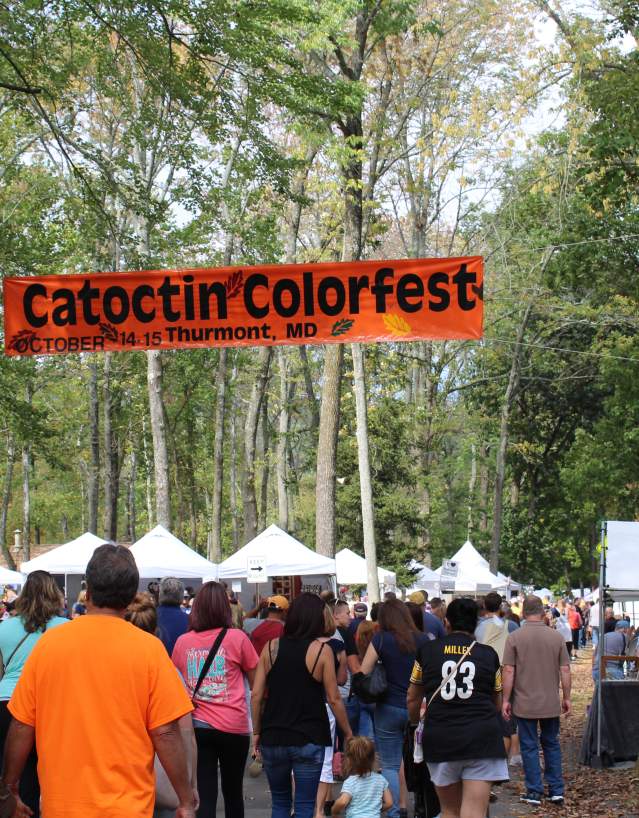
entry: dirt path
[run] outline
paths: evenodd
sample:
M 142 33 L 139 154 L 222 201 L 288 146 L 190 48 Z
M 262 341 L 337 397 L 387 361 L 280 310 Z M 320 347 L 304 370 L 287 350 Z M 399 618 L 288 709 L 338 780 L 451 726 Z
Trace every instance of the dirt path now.
M 564 774 L 566 782 L 566 797 L 564 806 L 560 808 L 545 804 L 535 809 L 519 802 L 519 796 L 524 791 L 522 767 L 510 767 L 511 781 L 502 787 L 498 802 L 491 806 L 490 818 L 519 818 L 525 816 L 555 816 L 563 818 L 639 818 L 639 772 L 631 770 L 595 770 L 578 764 L 578 758 L 586 717 L 586 710 L 592 697 L 593 687 L 591 676 L 591 648 L 580 652 L 580 660 L 572 664 L 573 684 L 573 715 L 567 719 L 562 719 L 561 739 Z

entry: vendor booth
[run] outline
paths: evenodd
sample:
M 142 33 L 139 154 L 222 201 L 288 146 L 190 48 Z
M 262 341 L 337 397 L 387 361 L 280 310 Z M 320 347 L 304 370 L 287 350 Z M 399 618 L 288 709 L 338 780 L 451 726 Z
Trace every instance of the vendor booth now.
M 53 575 L 65 594 L 70 606 L 74 603 L 80 592 L 86 567 L 94 552 L 97 547 L 108 542 L 90 532 L 86 532 L 80 536 L 37 557 L 21 564 L 20 569 L 25 575 L 37 570 L 44 570 Z
M 502 578 L 490 572 L 488 562 L 477 550 L 468 539 L 451 559 L 444 562 L 436 571 L 440 578 L 442 592 L 458 595 L 466 594 L 475 595 L 484 594 L 492 590 L 505 591 L 508 583 L 508 578 Z
M 415 591 L 427 591 L 431 597 L 440 595 L 441 589 L 441 578 L 438 573 L 412 559 L 407 568 L 414 574 L 411 586 L 406 589 L 406 597 Z
M 367 567 L 365 558 L 349 549 L 343 549 L 335 554 L 335 560 L 338 586 L 361 585 L 366 586 L 368 581 L 367 578 Z M 383 591 L 395 589 L 396 585 L 396 573 L 378 566 L 378 579 L 380 587 Z
M 304 591 L 316 593 L 329 589 L 335 590 L 336 563 L 334 559 L 318 554 L 275 525 L 271 525 L 264 531 L 218 566 L 218 580 L 227 582 L 231 590 L 236 593 L 245 609 L 253 608 L 255 597 L 281 594 L 291 600 Z
M 597 659 L 599 666 L 599 681 L 596 685 L 581 747 L 580 762 L 595 767 L 611 766 L 618 762 L 634 760 L 639 756 L 639 684 L 636 657 L 628 655 L 625 674 L 619 679 L 606 678 L 605 663 L 620 657 L 607 657 L 604 650 L 600 648 Z M 625 609 L 639 600 L 639 522 L 610 521 L 602 524 L 601 540 L 599 597 L 600 623 L 604 623 L 604 612 L 608 599 Z M 599 645 L 603 648 L 603 642 L 600 638 Z
M 158 525 L 138 540 L 131 548 L 131 552 L 134 556 L 141 580 L 152 580 L 167 577 L 176 577 L 196 587 L 204 581 L 217 579 L 217 566 L 199 554 L 162 526 Z

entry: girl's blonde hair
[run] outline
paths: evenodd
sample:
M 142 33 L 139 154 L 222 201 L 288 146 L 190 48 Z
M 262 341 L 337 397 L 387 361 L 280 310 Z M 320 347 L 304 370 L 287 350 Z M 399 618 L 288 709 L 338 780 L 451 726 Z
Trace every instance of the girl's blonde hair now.
M 351 739 L 346 746 L 344 757 L 344 777 L 355 775 L 361 776 L 370 774 L 373 771 L 375 759 L 375 745 L 371 739 L 361 736 L 356 736 Z

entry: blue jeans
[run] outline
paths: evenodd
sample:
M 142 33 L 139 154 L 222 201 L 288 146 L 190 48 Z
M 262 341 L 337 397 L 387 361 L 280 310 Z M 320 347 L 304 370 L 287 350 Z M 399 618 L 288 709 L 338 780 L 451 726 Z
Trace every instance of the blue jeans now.
M 291 773 L 295 781 L 295 794 L 294 805 L 296 818 L 313 818 L 317 791 L 319 784 L 325 748 L 311 743 L 301 746 L 262 746 L 261 751 L 264 767 L 271 791 L 272 803 L 272 818 L 290 818 L 292 803 L 292 792 Z
M 599 640 L 599 627 L 593 625 L 592 630 L 592 641 L 593 647 L 597 647 Z
M 531 719 L 517 717 L 518 733 L 520 742 L 526 788 L 528 792 L 543 795 L 544 791 L 539 758 L 539 739 L 543 750 L 545 765 L 545 781 L 548 786 L 549 796 L 558 796 L 564 794 L 564 785 L 562 771 L 561 753 L 559 739 L 559 718 Z M 540 736 L 538 736 L 538 723 L 540 727 Z
M 384 777 L 387 779 L 393 799 L 393 805 L 387 814 L 389 818 L 398 818 L 400 790 L 399 785 L 399 772 L 402 760 L 403 737 L 408 717 L 406 708 L 381 703 L 376 705 L 375 716 L 375 731 L 377 747 Z
M 374 723 L 375 705 L 362 702 L 354 693 L 345 703 L 348 718 L 353 734 L 363 736 L 374 740 Z

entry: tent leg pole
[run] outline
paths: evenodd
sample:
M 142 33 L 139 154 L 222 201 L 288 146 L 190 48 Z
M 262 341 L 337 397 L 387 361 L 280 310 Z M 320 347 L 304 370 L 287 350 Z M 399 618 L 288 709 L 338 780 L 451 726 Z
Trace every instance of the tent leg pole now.
M 604 647 L 605 623 L 604 619 L 605 615 L 605 593 L 604 589 L 605 577 L 605 553 L 606 533 L 607 529 L 606 522 L 602 520 L 601 530 L 600 570 L 599 585 L 599 637 L 597 649 L 598 653 L 596 660 L 599 666 L 599 680 L 597 690 L 597 766 L 602 767 L 601 752 L 602 722 L 602 686 L 604 675 L 604 664 L 603 657 L 605 652 Z

